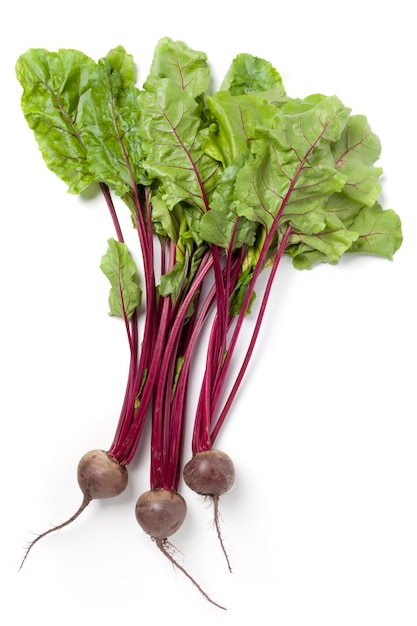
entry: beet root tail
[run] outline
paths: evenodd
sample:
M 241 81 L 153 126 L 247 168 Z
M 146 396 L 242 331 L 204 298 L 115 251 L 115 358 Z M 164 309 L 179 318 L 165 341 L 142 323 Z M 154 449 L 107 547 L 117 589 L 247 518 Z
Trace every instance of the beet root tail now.
M 227 566 L 231 574 L 232 573 L 232 569 L 230 560 L 222 537 L 220 522 L 221 516 L 220 518 L 219 503 L 219 496 L 215 495 L 216 496 L 210 496 L 211 500 L 212 499 L 214 511 L 214 515 L 213 520 L 219 543 L 223 553 L 226 560 Z
M 170 552 L 168 548 L 173 548 L 172 544 L 166 539 L 154 538 L 155 543 L 159 549 L 167 559 L 171 562 L 173 566 L 186 576 L 191 582 L 198 590 L 202 594 L 205 599 L 215 606 L 223 610 L 227 610 L 225 607 L 215 602 L 202 588 L 199 584 L 187 571 L 173 556 Z
M 90 503 L 92 499 L 89 495 L 85 495 L 81 504 L 77 511 L 68 519 L 64 522 L 58 525 L 54 526 L 46 531 L 36 536 L 34 540 L 30 542 L 26 549 L 22 560 L 19 568 L 19 572 L 21 570 L 31 550 L 37 542 L 51 533 L 56 532 L 67 526 L 77 519 Z

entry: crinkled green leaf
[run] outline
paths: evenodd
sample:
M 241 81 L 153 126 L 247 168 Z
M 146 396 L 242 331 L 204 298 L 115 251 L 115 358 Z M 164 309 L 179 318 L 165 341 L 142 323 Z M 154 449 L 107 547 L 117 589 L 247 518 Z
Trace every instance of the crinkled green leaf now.
M 339 137 L 348 119 L 349 111 L 336 97 L 313 96 L 303 101 L 292 102 L 290 106 L 285 105 L 276 112 L 278 124 L 276 129 L 259 132 L 260 138 L 252 143 L 253 160 L 248 160 L 238 175 L 236 185 L 236 196 L 239 201 L 238 212 L 250 220 L 260 222 L 269 230 L 277 216 L 281 216 L 281 222 L 288 221 L 297 232 L 315 234 L 326 228 L 326 224 L 324 208 L 330 195 L 341 190 L 344 184 L 345 178 L 336 168 L 329 144 Z
M 208 199 L 217 181 L 218 162 L 202 152 L 201 145 L 202 138 L 199 133 L 202 124 L 200 107 L 190 92 L 183 90 L 177 83 L 165 78 L 158 81 L 153 92 L 141 92 L 139 100 L 143 117 L 147 122 L 141 125 L 139 131 L 146 153 L 144 167 L 150 177 L 159 181 L 162 198 L 170 210 L 179 202 L 184 202 L 196 208 L 202 213 L 208 210 Z
M 207 97 L 206 103 L 214 122 L 209 129 L 203 148 L 206 153 L 223 163 L 227 167 L 241 154 L 247 150 L 250 140 L 254 139 L 257 126 L 261 125 L 266 128 L 273 128 L 276 111 L 276 107 L 254 93 L 247 95 L 233 95 L 226 91 L 219 91 L 211 97 Z
M 348 230 L 335 214 L 329 213 L 325 213 L 325 226 L 322 231 L 316 234 L 293 233 L 289 241 L 289 245 L 287 251 L 293 258 L 293 265 L 299 269 L 305 269 L 310 267 L 319 261 L 333 264 L 337 263 L 341 256 L 350 249 L 352 245 L 358 238 L 358 233 L 352 230 Z
M 54 54 L 42 49 L 30 49 L 18 59 L 15 70 L 23 88 L 22 109 L 48 167 L 66 182 L 71 193 L 80 193 L 92 180 L 105 183 L 123 197 L 133 212 L 137 209 L 134 198 L 138 184 L 152 185 L 152 216 L 154 233 L 175 240 L 177 253 L 173 271 L 162 280 L 161 292 L 179 295 L 195 271 L 208 244 L 227 248 L 247 245 L 244 270 L 250 271 L 259 256 L 260 243 L 273 226 L 277 228 L 265 261 L 274 257 L 274 247 L 289 224 L 292 230 L 286 251 L 297 268 L 307 268 L 320 261 L 336 263 L 344 252 L 368 253 L 391 258 L 402 242 L 401 223 L 394 211 L 383 211 L 377 202 L 381 188 L 379 179 L 383 169 L 375 166 L 380 154 L 380 143 L 364 116 L 353 115 L 337 98 L 315 94 L 303 99 L 287 98 L 280 75 L 269 62 L 245 53 L 234 58 L 218 93 L 204 98 L 210 83 L 206 54 L 165 37 L 158 42 L 143 92 L 136 88 L 133 58 L 119 45 L 97 63 L 77 50 L 60 50 Z M 140 300 L 140 290 L 135 281 L 136 267 L 122 244 L 112 239 L 102 265 L 112 284 L 110 299 L 111 314 L 130 316 Z M 245 292 L 245 272 L 234 296 L 237 304 Z
M 187 226 L 186 235 L 188 237 L 192 237 L 192 241 L 198 246 L 196 247 L 202 246 L 204 242 L 201 236 L 201 219 L 205 214 L 197 207 L 192 205 L 184 204 L 182 208 L 185 220 Z
M 239 95 L 254 92 L 263 92 L 264 97 L 270 101 L 277 100 L 285 96 L 285 90 L 283 85 L 281 76 L 271 63 L 265 60 L 246 53 L 243 53 L 236 56 L 231 65 L 221 85 L 220 89 L 224 91 L 228 91 L 233 95 Z
M 173 296 L 175 300 L 180 292 L 182 286 L 184 282 L 185 276 L 185 272 L 186 266 L 182 263 L 176 263 L 171 270 L 171 271 L 161 276 L 160 283 L 158 290 L 160 294 L 165 297 L 168 296 Z
M 234 197 L 234 189 L 236 178 L 245 160 L 245 154 L 238 159 L 223 172 L 222 177 L 215 190 L 213 196 L 209 211 L 202 216 L 199 227 L 201 236 L 204 241 L 209 242 L 227 250 L 231 247 L 238 248 L 245 244 L 252 245 L 254 242 L 256 231 L 258 224 L 238 215 L 235 204 Z
M 152 223 L 154 232 L 160 236 L 167 236 L 173 241 L 177 242 L 179 234 L 179 224 L 174 210 L 169 210 L 166 204 L 160 195 L 154 194 L 151 199 L 152 211 Z
M 344 106 L 340 99 L 335 96 L 327 96 L 319 94 L 314 94 L 302 99 L 288 99 L 278 112 L 285 120 L 285 134 L 279 137 L 283 147 L 291 150 L 302 149 L 304 153 L 314 150 L 319 142 L 333 143 L 339 139 L 349 120 L 350 109 Z
M 379 179 L 382 173 L 382 168 L 373 166 L 379 158 L 381 150 L 379 138 L 372 132 L 365 116 L 361 115 L 350 116 L 347 125 L 338 141 L 333 144 L 332 151 L 339 171 L 346 176 L 344 194 L 356 201 L 372 207 L 378 198 L 381 190 Z
M 90 82 L 91 88 L 83 103 L 82 111 L 83 133 L 90 169 L 96 181 L 105 183 L 119 195 L 122 196 L 134 189 L 138 182 L 145 182 L 141 167 L 142 151 L 138 130 L 141 123 L 138 95 L 139 91 L 134 84 L 135 75 L 133 58 L 120 45 L 100 61 L 91 73 Z
M 332 213 L 337 216 L 340 221 L 349 229 L 357 214 L 362 210 L 365 205 L 362 203 L 356 201 L 345 195 L 344 191 L 347 185 L 345 185 L 340 193 L 333 193 L 328 199 L 325 207 L 326 211 Z
M 202 96 L 206 91 L 209 85 L 210 70 L 207 61 L 207 56 L 205 53 L 191 49 L 183 41 L 174 41 L 167 37 L 163 37 L 158 43 L 155 49 L 149 75 L 144 84 L 145 90 L 152 91 L 157 86 L 160 78 L 168 78 L 180 86 L 194 97 Z
M 379 204 L 375 203 L 374 207 L 365 207 L 352 222 L 351 229 L 358 233 L 358 237 L 349 251 L 353 253 L 360 253 L 374 255 L 384 257 L 391 260 L 394 254 L 400 247 L 403 241 L 401 222 L 399 217 L 393 210 L 389 209 L 383 210 Z
M 123 46 L 119 46 L 109 51 L 106 57 L 110 65 L 112 72 L 117 72 L 118 78 L 122 87 L 128 89 L 135 83 L 136 75 L 134 61 L 132 55 L 127 54 Z
M 102 258 L 100 267 L 110 282 L 111 286 L 109 298 L 110 315 L 130 319 L 133 313 L 140 303 L 141 299 L 141 291 L 136 279 L 137 273 L 137 267 L 130 255 L 127 245 L 112 238 L 108 240 L 108 248 L 106 253 Z
M 335 265 L 338 261 L 338 260 L 330 262 L 327 255 L 316 249 L 306 249 L 302 253 L 296 245 L 295 249 L 290 245 L 288 245 L 286 249 L 286 254 L 293 257 L 292 262 L 294 267 L 299 270 L 310 269 L 315 265 L 319 263 L 325 262 Z
M 326 213 L 327 229 L 317 235 L 293 234 L 290 238 L 286 251 L 293 259 L 294 266 L 298 269 L 308 269 L 318 262 L 336 263 L 342 255 L 346 253 L 367 254 L 379 256 L 391 259 L 402 243 L 402 230 L 399 216 L 392 210 L 385 210 L 377 203 L 372 207 L 362 205 L 339 194 L 339 198 L 335 195 L 329 203 Z
M 33 130 L 41 152 L 47 166 L 68 185 L 69 193 L 79 193 L 88 186 L 93 179 L 87 159 L 80 121 L 80 104 L 90 87 L 90 79 L 96 65 L 94 61 L 84 54 L 76 50 L 61 49 L 56 52 L 50 52 L 44 49 L 30 49 L 19 57 L 16 66 L 17 77 L 23 88 L 21 103 L 22 109 L 29 126 Z

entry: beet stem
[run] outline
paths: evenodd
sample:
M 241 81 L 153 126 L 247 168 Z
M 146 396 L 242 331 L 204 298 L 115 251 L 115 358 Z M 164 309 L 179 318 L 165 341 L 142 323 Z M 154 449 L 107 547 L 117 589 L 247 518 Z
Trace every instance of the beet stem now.
M 116 231 L 117 237 L 120 242 L 124 243 L 124 239 L 120 225 L 114 205 L 111 195 L 109 187 L 104 183 L 99 184 L 100 187 L 108 207 L 114 226 Z
M 164 555 L 172 564 L 176 568 L 184 574 L 192 583 L 196 587 L 206 600 L 208 600 L 210 603 L 223 610 L 226 610 L 226 608 L 212 600 L 208 594 L 204 591 L 198 583 L 176 559 L 172 555 L 167 548 L 175 548 L 167 539 L 153 538 L 156 544 L 159 549 Z
M 156 361 L 155 366 L 154 377 L 158 377 L 156 381 L 156 401 L 153 412 L 151 442 L 151 489 L 159 488 L 163 485 L 168 490 L 172 489 L 176 490 L 176 485 L 169 485 L 162 481 L 164 470 L 175 477 L 179 477 L 178 463 L 181 461 L 180 456 L 182 446 L 183 424 L 183 414 L 178 414 L 175 424 L 176 432 L 168 433 L 170 417 L 171 402 L 165 404 L 167 413 L 164 414 L 164 401 L 163 394 L 170 376 L 170 367 L 175 365 L 174 359 L 178 356 L 177 349 L 181 340 L 187 332 L 184 325 L 190 305 L 196 298 L 207 274 L 212 267 L 213 261 L 211 254 L 206 253 L 197 270 L 191 285 L 180 303 L 170 326 L 168 322 L 166 326 L 166 333 L 163 337 L 164 344 L 161 343 L 158 360 L 163 352 L 162 362 Z M 168 443 L 171 448 L 175 446 L 176 457 L 169 453 L 168 466 L 164 468 L 164 456 Z M 167 436 L 164 441 L 164 429 L 166 430 Z M 170 297 L 165 297 L 166 302 L 170 302 Z M 166 440 L 171 438 L 172 445 Z M 153 355 L 157 353 L 156 347 Z M 171 376 L 173 372 L 171 368 Z
M 23 565 L 27 558 L 30 551 L 37 542 L 49 534 L 58 531 L 67 526 L 77 519 L 90 503 L 92 499 L 89 495 L 84 495 L 83 501 L 77 511 L 67 520 L 59 525 L 55 526 L 40 534 L 31 542 L 29 544 L 26 550 L 20 566 L 19 571 L 22 569 Z
M 252 356 L 265 312 L 275 275 L 289 238 L 292 231 L 291 227 L 288 227 L 285 233 L 282 241 L 276 254 L 274 261 L 267 283 L 250 342 L 241 366 L 231 391 L 212 431 L 211 436 L 212 445 L 213 444 L 236 396 L 239 388 Z M 231 344 L 227 358 L 229 360 L 225 367 L 226 372 L 230 361 L 230 357 L 236 344 L 240 328 L 239 328 L 236 335 L 235 342 Z M 225 374 L 220 377 L 221 382 L 220 391 L 224 384 Z M 244 321 L 240 316 L 237 323 Z M 216 399 L 216 404 L 219 397 L 219 392 Z

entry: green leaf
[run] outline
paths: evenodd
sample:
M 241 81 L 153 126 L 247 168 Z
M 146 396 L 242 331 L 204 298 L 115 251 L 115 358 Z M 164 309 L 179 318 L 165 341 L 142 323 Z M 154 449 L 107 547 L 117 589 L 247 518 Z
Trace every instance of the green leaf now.
M 123 46 L 118 46 L 107 53 L 107 59 L 113 72 L 117 72 L 118 79 L 122 87 L 129 89 L 135 82 L 136 77 L 134 61 L 132 55 L 127 54 Z
M 160 295 L 165 297 L 169 295 L 173 297 L 173 301 L 175 301 L 180 293 L 186 277 L 186 265 L 183 263 L 175 263 L 170 272 L 163 274 L 160 279 L 160 284 L 158 288 Z
M 189 207 L 182 207 L 181 205 L 177 205 L 172 212 L 181 215 L 179 222 L 179 227 L 178 238 L 176 242 L 176 261 L 183 262 L 187 258 L 193 258 L 199 249 L 205 247 L 199 234 L 199 224 L 200 214 L 196 222 L 197 233 L 194 231 L 192 226 L 193 222 L 192 216 L 188 212 Z
M 285 92 L 281 77 L 277 70 L 266 60 L 251 55 L 246 53 L 243 53 L 236 56 L 231 65 L 220 87 L 221 90 L 228 91 L 233 95 L 247 94 L 253 92 L 263 92 L 264 97 L 270 101 L 277 100 L 285 97 Z
M 160 195 L 155 194 L 151 198 L 152 213 L 151 211 L 153 229 L 156 234 L 160 236 L 168 236 L 172 241 L 177 242 L 179 234 L 179 225 L 176 214 L 174 210 L 170 211 Z
M 257 228 L 253 242 L 247 246 L 245 254 L 242 263 L 242 269 L 244 270 L 254 268 L 258 262 L 262 252 L 266 236 L 266 232 L 264 227 L 258 224 L 257 223 Z M 273 253 L 267 255 L 264 261 L 264 267 L 270 265 L 275 252 L 274 247 L 276 242 L 273 240 L 268 253 Z
M 178 305 L 184 298 L 188 294 L 199 266 L 206 250 L 205 246 L 201 246 L 194 249 L 191 256 L 188 250 L 180 260 L 175 263 L 169 272 L 162 274 L 158 288 L 159 294 L 163 296 L 171 296 L 173 305 Z M 188 307 L 185 319 L 188 319 L 192 314 L 194 310 L 194 301 L 198 296 L 199 290 L 196 290 L 193 298 Z
M 144 84 L 144 88 L 149 91 L 153 91 L 159 83 L 159 79 L 168 78 L 190 94 L 195 98 L 203 95 L 209 86 L 209 79 L 210 71 L 207 61 L 207 57 L 205 53 L 193 50 L 187 46 L 184 42 L 178 41 L 174 41 L 167 37 L 163 37 L 158 43 L 155 49 L 149 75 Z
M 354 230 L 358 233 L 358 237 L 356 241 L 352 246 L 349 252 L 374 255 L 392 259 L 395 252 L 400 248 L 403 238 L 400 217 L 391 209 L 384 210 L 377 202 L 373 207 L 364 207 L 354 220 L 351 227 Z
M 216 189 L 213 194 L 210 210 L 201 217 L 199 228 L 200 235 L 203 240 L 227 250 L 231 247 L 238 248 L 245 244 L 250 246 L 254 243 L 256 232 L 258 226 L 256 223 L 238 215 L 235 203 L 234 192 L 236 178 L 242 167 L 245 161 L 246 155 L 242 155 L 237 160 L 224 171 Z
M 315 234 L 326 228 L 325 206 L 328 198 L 343 188 L 345 177 L 337 169 L 330 148 L 330 143 L 339 137 L 347 122 L 349 111 L 336 97 L 312 96 L 302 101 L 292 101 L 277 110 L 277 127 L 272 130 L 258 130 L 259 139 L 251 143 L 253 159 L 248 160 L 238 175 L 236 183 L 236 197 L 239 201 L 238 208 L 239 214 L 264 225 L 267 230 L 271 228 L 276 218 L 281 220 L 281 224 L 288 221 L 298 233 Z
M 319 94 L 314 94 L 302 99 L 293 99 L 286 101 L 278 112 L 278 116 L 282 115 L 282 119 L 285 120 L 285 127 L 286 133 L 277 137 L 282 142 L 282 146 L 292 150 L 302 148 L 303 152 L 313 151 L 319 142 L 333 143 L 339 139 L 349 120 L 350 109 L 344 106 L 340 99 L 335 96 L 327 96 Z
M 293 233 L 289 241 L 289 245 L 287 251 L 293 258 L 293 264 L 298 269 L 306 269 L 318 262 L 327 262 L 331 264 L 337 263 L 341 256 L 350 249 L 352 245 L 358 238 L 358 233 L 347 229 L 339 219 L 332 213 L 325 214 L 325 225 L 321 232 L 315 234 Z
M 217 181 L 216 173 L 219 167 L 219 163 L 201 151 L 202 136 L 198 133 L 202 125 L 201 108 L 191 93 L 182 89 L 180 85 L 167 78 L 163 78 L 154 85 L 154 91 L 141 93 L 139 100 L 142 115 L 146 122 L 140 126 L 139 133 L 144 145 L 146 156 L 144 166 L 149 177 L 159 182 L 161 195 L 168 208 L 172 209 L 177 203 L 184 202 L 194 207 L 201 213 L 208 211 L 209 197 Z
M 327 229 L 315 235 L 309 235 L 293 233 L 290 238 L 286 251 L 293 259 L 294 266 L 298 269 L 308 269 L 318 262 L 326 262 L 335 264 L 344 253 L 355 253 L 375 255 L 391 259 L 402 243 L 402 232 L 400 218 L 393 210 L 384 210 L 377 202 L 372 208 L 351 200 L 341 193 L 332 195 L 329 201 L 326 213 L 326 219 Z
M 225 91 L 220 91 L 206 99 L 207 106 L 215 123 L 210 126 L 203 147 L 204 151 L 214 158 L 222 162 L 224 166 L 228 166 L 239 156 L 248 149 L 249 142 L 254 139 L 257 127 L 261 125 L 266 128 L 273 128 L 277 108 L 256 94 L 244 95 L 234 95 Z
M 326 211 L 332 213 L 349 229 L 357 214 L 362 210 L 365 205 L 362 203 L 358 202 L 347 196 L 344 193 L 346 186 L 344 186 L 340 193 L 333 193 L 328 199 L 325 207 Z
M 98 64 L 91 73 L 90 81 L 91 89 L 84 100 L 82 108 L 83 138 L 87 147 L 87 153 L 90 170 L 96 182 L 105 183 L 121 196 L 135 189 L 137 183 L 146 182 L 141 166 L 142 150 L 138 132 L 141 122 L 138 96 L 139 90 L 134 86 L 135 75 L 133 58 L 120 46 L 109 52 L 107 56 L 99 60 Z
M 136 279 L 137 273 L 137 267 L 130 255 L 127 245 L 112 238 L 108 240 L 108 248 L 106 253 L 102 258 L 100 267 L 110 282 L 111 286 L 109 298 L 110 315 L 130 319 L 133 313 L 140 303 L 141 299 L 141 291 Z
M 383 170 L 373 165 L 380 157 L 381 148 L 379 138 L 371 130 L 367 120 L 363 115 L 351 116 L 339 140 L 333 144 L 332 151 L 339 171 L 344 174 L 346 178 L 345 187 L 343 191 L 346 196 L 356 201 L 372 207 L 378 198 L 382 187 L 378 182 Z
M 16 66 L 17 77 L 23 88 L 21 106 L 29 127 L 33 130 L 41 152 L 47 166 L 68 185 L 70 193 L 77 194 L 87 187 L 93 179 L 87 160 L 85 144 L 83 140 L 79 114 L 81 102 L 90 88 L 90 78 L 96 63 L 80 51 L 62 49 L 57 52 L 50 52 L 44 49 L 30 49 L 19 57 Z

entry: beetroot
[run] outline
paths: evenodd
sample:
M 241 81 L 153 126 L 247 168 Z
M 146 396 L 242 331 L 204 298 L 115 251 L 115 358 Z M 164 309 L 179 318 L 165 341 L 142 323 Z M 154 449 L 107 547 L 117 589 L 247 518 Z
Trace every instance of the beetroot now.
M 222 537 L 220 525 L 219 497 L 229 491 L 234 483 L 235 477 L 235 472 L 234 465 L 231 458 L 227 454 L 222 451 L 213 448 L 208 450 L 204 450 L 197 452 L 185 466 L 183 472 L 183 478 L 188 487 L 198 494 L 211 498 L 214 509 L 214 524 L 219 542 L 227 563 L 230 572 L 232 571 L 231 564 Z
M 213 498 L 221 495 L 229 491 L 233 484 L 235 479 L 235 472 L 233 463 L 230 457 L 225 453 L 216 449 L 198 452 L 185 466 L 183 472 L 184 481 L 190 489 L 201 495 L 209 496 Z
M 184 498 L 180 494 L 162 489 L 145 491 L 137 500 L 135 511 L 137 521 L 146 533 L 150 535 L 157 541 L 164 541 L 178 530 L 182 524 L 185 518 L 187 509 Z
M 79 462 L 77 472 L 78 482 L 81 490 L 87 500 L 110 498 L 121 494 L 126 488 L 128 481 L 128 475 L 127 468 L 123 466 L 114 459 L 105 451 L 99 449 L 97 450 L 92 450 L 83 455 Z
M 231 458 L 213 447 L 229 414 L 252 358 L 278 267 L 284 254 L 290 255 L 296 268 L 307 269 L 320 262 L 336 264 L 344 253 L 374 254 L 390 259 L 402 243 L 401 222 L 391 209 L 384 211 L 378 201 L 380 144 L 363 115 L 354 115 L 337 97 L 314 94 L 304 99 L 287 97 L 279 74 L 268 61 L 244 53 L 234 60 L 218 92 L 209 95 L 210 79 L 206 55 L 164 37 L 156 48 L 149 75 L 141 89 L 136 88 L 134 58 L 119 45 L 97 63 L 79 51 L 32 49 L 20 57 L 15 70 L 24 90 L 21 107 L 49 168 L 68 184 L 70 193 L 81 193 L 92 183 L 99 184 L 116 231 L 99 266 L 110 281 L 109 314 L 121 318 L 126 331 L 130 357 L 126 390 L 114 438 L 108 452 L 98 450 L 86 454 L 79 463 L 78 480 L 84 499 L 72 518 L 40 535 L 30 544 L 25 556 L 40 538 L 73 522 L 94 498 L 108 498 L 123 492 L 127 483 L 127 465 L 134 459 L 148 413 L 152 410 L 150 488 L 136 503 L 136 519 L 164 555 L 208 597 L 175 558 L 168 538 L 179 529 L 186 515 L 186 505 L 178 490 L 181 473 L 188 487 L 213 501 L 215 527 L 230 570 L 230 565 L 220 533 L 219 499 L 234 485 L 235 471 Z M 182 459 L 190 371 L 196 351 L 200 351 L 200 331 L 211 322 L 201 386 L 195 413 L 191 449 L 192 457 L 183 470 Z M 138 268 L 124 239 L 115 199 L 127 205 L 143 267 L 143 280 L 138 280 Z M 245 321 L 254 303 L 258 310 L 248 343 L 239 355 Z M 257 279 L 267 267 L 269 274 L 262 288 Z M 258 427 L 269 429 L 267 421 Z
M 213 601 L 198 583 L 176 559 L 171 554 L 173 547 L 167 539 L 180 528 L 185 518 L 187 509 L 185 500 L 178 492 L 160 488 L 154 488 L 145 492 L 138 498 L 135 509 L 136 518 L 139 524 L 146 533 L 149 534 L 159 549 L 172 564 L 176 568 L 184 574 L 208 601 L 218 607 L 223 609 L 225 608 Z
M 41 539 L 51 533 L 59 530 L 67 526 L 78 518 L 93 499 L 102 499 L 114 497 L 122 493 L 125 489 L 128 483 L 128 473 L 127 468 L 123 466 L 114 459 L 106 452 L 100 449 L 92 450 L 83 455 L 79 462 L 77 471 L 78 483 L 83 494 L 83 499 L 81 505 L 73 515 L 64 522 L 51 528 L 40 534 L 32 541 L 28 544 L 20 567 L 22 567 L 32 547 Z

